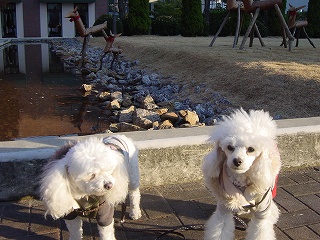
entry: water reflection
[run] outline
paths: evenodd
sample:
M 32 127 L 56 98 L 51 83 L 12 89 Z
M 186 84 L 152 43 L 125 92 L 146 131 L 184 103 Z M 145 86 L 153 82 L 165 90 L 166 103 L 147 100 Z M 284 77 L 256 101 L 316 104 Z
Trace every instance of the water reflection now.
M 22 44 L 12 45 L 0 51 L 0 141 L 9 140 L 16 138 L 36 136 L 76 134 L 82 134 L 91 133 L 99 127 L 103 127 L 104 123 L 98 121 L 102 118 L 101 111 L 91 104 L 90 96 L 83 97 L 78 90 L 82 83 L 82 79 L 64 71 L 63 63 L 57 57 L 50 53 L 49 44 L 44 43 L 40 44 Z

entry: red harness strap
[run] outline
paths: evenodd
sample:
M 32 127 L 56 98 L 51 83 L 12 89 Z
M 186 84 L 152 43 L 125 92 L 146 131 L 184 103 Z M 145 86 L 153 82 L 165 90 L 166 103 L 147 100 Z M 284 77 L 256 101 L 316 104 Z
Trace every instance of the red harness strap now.
M 275 197 L 277 193 L 277 189 L 278 175 L 277 175 L 274 182 L 274 185 L 271 191 L 272 191 L 272 198 L 276 198 Z

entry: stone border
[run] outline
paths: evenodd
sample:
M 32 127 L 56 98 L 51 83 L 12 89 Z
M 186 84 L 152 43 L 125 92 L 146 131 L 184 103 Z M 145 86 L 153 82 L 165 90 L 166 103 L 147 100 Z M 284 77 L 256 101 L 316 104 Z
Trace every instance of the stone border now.
M 201 179 L 202 175 L 200 166 L 203 158 L 213 147 L 207 141 L 215 126 L 182 129 L 174 129 L 151 131 L 129 132 L 121 133 L 133 139 L 140 150 L 140 156 L 141 182 L 143 186 L 152 186 L 164 184 L 171 184 L 183 182 L 188 182 Z M 33 195 L 37 196 L 38 178 L 44 165 L 49 157 L 61 146 L 67 141 L 74 140 L 80 140 L 90 136 L 75 136 L 71 136 L 53 137 L 55 136 L 25 138 L 14 141 L 0 142 L 0 201 L 7 200 L 17 199 L 27 195 Z M 297 119 L 277 120 L 278 130 L 278 144 L 283 164 L 284 169 L 309 166 L 320 166 L 320 117 Z M 108 134 L 96 134 L 97 137 L 104 137 Z

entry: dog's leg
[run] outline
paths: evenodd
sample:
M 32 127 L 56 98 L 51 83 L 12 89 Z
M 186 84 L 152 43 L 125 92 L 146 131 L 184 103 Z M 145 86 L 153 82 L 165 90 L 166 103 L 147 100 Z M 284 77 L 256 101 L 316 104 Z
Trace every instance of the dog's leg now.
M 129 196 L 130 208 L 129 217 L 133 219 L 138 219 L 140 218 L 142 214 L 141 215 L 140 204 L 140 199 L 141 197 L 139 188 L 137 188 L 133 190 L 129 190 Z
M 102 226 L 98 225 L 99 234 L 100 236 L 100 240 L 116 240 L 115 236 L 114 225 L 114 221 L 113 219 L 112 223 L 107 226 Z
M 82 227 L 82 221 L 81 217 L 76 217 L 75 219 L 71 220 L 66 220 L 65 218 L 65 222 L 69 233 L 69 240 L 77 240 L 82 239 L 83 230 Z
M 262 214 L 254 214 L 253 218 L 249 224 L 247 231 L 247 235 L 246 240 L 266 240 L 264 239 L 272 240 L 276 240 L 275 232 L 273 226 L 274 228 L 274 224 L 278 221 L 279 215 L 279 211 L 277 207 L 273 201 L 272 200 L 270 207 L 267 211 Z
M 235 225 L 232 212 L 226 209 L 224 205 L 220 204 L 219 204 L 215 212 L 209 219 L 206 225 L 204 235 L 204 240 L 230 240 L 234 239 L 234 233 Z

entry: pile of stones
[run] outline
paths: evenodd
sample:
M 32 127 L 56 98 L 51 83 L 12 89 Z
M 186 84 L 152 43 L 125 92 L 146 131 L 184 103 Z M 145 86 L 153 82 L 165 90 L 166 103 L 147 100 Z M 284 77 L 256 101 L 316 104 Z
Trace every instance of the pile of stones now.
M 184 88 L 174 83 L 173 79 L 165 79 L 156 73 L 148 73 L 144 70 L 138 68 L 139 60 L 129 61 L 120 56 L 120 60 L 113 65 L 111 70 L 112 56 L 107 56 L 101 60 L 101 56 L 104 54 L 102 49 L 95 47 L 88 47 L 85 60 L 82 64 L 81 55 L 82 44 L 75 39 L 51 40 L 51 51 L 57 55 L 63 61 L 65 70 L 82 76 L 84 80 L 81 89 L 86 96 L 91 96 L 92 103 L 104 111 L 110 122 L 108 130 L 112 132 L 137 131 L 156 129 L 164 129 L 213 125 L 223 115 L 229 114 L 233 107 L 231 103 L 216 92 L 212 99 L 215 99 L 214 103 L 193 103 L 188 99 L 178 101 L 179 94 Z M 196 86 L 195 94 L 199 88 L 204 86 Z

